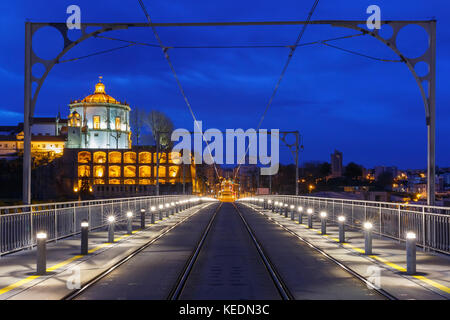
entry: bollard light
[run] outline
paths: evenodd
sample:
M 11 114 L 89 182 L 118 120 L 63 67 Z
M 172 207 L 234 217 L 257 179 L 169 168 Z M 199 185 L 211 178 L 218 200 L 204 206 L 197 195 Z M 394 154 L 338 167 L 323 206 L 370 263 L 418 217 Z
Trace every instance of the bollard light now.
M 287 219 L 288 215 L 288 206 L 289 208 L 288 204 L 284 204 L 284 215 Z
M 163 209 L 164 207 L 161 203 L 159 206 L 159 220 L 162 220 L 163 218 Z
M 406 253 L 407 273 L 408 275 L 412 275 L 416 273 L 416 234 L 413 232 L 407 232 L 406 235 Z
M 297 208 L 298 214 L 299 212 L 298 223 L 301 224 L 302 224 L 302 220 L 303 208 L 304 207 L 300 206 Z
M 145 229 L 146 219 L 146 211 L 145 209 L 141 209 L 140 212 L 140 229 Z
M 295 218 L 295 207 L 294 205 L 290 205 L 291 215 L 291 220 L 293 221 Z
M 114 227 L 115 217 L 111 215 L 111 216 L 108 217 L 109 226 L 108 227 L 108 241 L 109 243 L 113 243 L 114 241 Z
M 37 266 L 36 270 L 37 275 L 42 275 L 46 274 L 46 248 L 47 234 L 44 232 L 40 232 L 36 234 L 37 242 Z
M 365 239 L 365 254 L 367 255 L 371 255 L 372 253 L 372 230 L 373 226 L 372 223 L 368 222 L 365 222 L 364 225 L 365 233 L 364 231 Z
M 129 210 L 126 214 L 127 218 L 127 234 L 132 234 L 132 223 L 133 213 L 130 211 Z M 141 211 L 142 213 L 142 210 Z M 144 211 L 145 213 L 145 210 Z
M 326 234 L 326 230 L 327 214 L 325 211 L 321 211 L 323 212 L 320 212 L 321 224 L 321 234 L 324 235 Z
M 89 225 L 88 221 L 84 220 L 81 223 L 81 255 L 87 255 L 88 253 L 88 241 Z
M 313 213 L 313 209 L 312 208 L 308 208 L 307 211 L 308 217 L 307 215 L 308 219 L 308 228 L 312 229 L 313 225 L 312 220 Z
M 341 216 L 343 215 L 339 216 L 338 216 L 339 234 L 339 241 L 340 243 L 344 243 L 345 241 L 345 220 L 346 220 L 345 216 Z
M 151 224 L 154 224 L 155 222 L 155 216 L 154 212 L 156 211 L 156 207 L 155 206 L 151 206 L 150 210 L 151 212 Z

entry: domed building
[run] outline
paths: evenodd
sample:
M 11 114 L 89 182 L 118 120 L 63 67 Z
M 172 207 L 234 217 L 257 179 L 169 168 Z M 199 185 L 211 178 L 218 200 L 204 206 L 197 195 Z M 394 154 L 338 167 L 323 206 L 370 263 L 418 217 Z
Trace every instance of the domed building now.
M 67 148 L 77 149 L 81 148 L 90 149 L 131 149 L 131 133 L 129 120 L 130 106 L 125 102 L 121 102 L 106 94 L 104 82 L 103 84 L 101 75 L 99 81 L 95 86 L 95 90 L 93 94 L 87 96 L 81 100 L 75 100 L 69 104 L 70 112 L 68 120 L 68 131 Z

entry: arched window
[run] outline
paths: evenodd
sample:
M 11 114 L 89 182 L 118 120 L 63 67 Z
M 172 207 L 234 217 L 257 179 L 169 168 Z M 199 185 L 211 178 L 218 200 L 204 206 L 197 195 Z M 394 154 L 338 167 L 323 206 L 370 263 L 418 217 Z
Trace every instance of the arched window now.
M 136 167 L 134 166 L 125 166 L 124 169 L 124 177 L 135 177 L 136 175 Z
M 170 166 L 169 169 L 169 177 L 171 178 L 175 178 L 177 176 L 179 168 L 178 166 Z
M 159 178 L 164 178 L 166 175 L 166 167 L 164 166 L 160 166 L 159 169 Z M 152 167 L 154 168 L 154 177 L 156 177 L 157 173 L 157 168 L 156 166 Z
M 112 178 L 116 178 L 121 176 L 121 167 L 119 166 L 114 165 L 109 167 L 109 177 Z
M 144 177 L 146 178 L 151 176 L 151 173 L 150 166 L 140 166 L 139 169 L 139 175 L 140 177 Z
M 136 184 L 135 180 L 133 179 L 126 179 L 124 182 L 124 184 Z
M 81 165 L 79 166 L 78 167 L 78 177 L 89 177 L 90 175 L 90 166 L 86 165 Z
M 103 178 L 105 175 L 105 167 L 103 166 L 96 165 L 98 166 L 94 166 L 94 177 L 97 178 Z
M 139 163 L 151 163 L 151 153 L 149 152 L 140 152 L 139 155 Z
M 180 164 L 181 162 L 181 153 L 179 152 L 170 152 L 169 155 L 169 163 L 172 164 Z
M 69 126 L 74 127 L 80 127 L 81 125 L 81 119 L 80 114 L 79 114 L 75 111 L 69 115 Z
M 94 153 L 94 163 L 106 163 L 106 153 L 101 151 L 99 151 Z
M 109 163 L 121 163 L 121 153 L 116 151 L 111 151 L 113 152 L 109 152 Z
M 120 180 L 118 179 L 110 179 L 109 182 L 109 184 L 120 184 Z
M 87 151 L 82 151 L 78 153 L 78 162 L 81 163 L 89 163 L 91 160 L 91 153 Z
M 125 152 L 124 155 L 124 163 L 136 163 L 136 153 L 134 152 Z
M 166 163 L 167 157 L 167 153 L 163 152 L 160 152 L 159 155 L 159 163 Z M 156 151 L 153 155 L 154 164 L 155 163 L 157 163 Z
M 151 183 L 150 179 L 139 179 L 139 184 L 143 185 L 147 185 L 151 184 Z

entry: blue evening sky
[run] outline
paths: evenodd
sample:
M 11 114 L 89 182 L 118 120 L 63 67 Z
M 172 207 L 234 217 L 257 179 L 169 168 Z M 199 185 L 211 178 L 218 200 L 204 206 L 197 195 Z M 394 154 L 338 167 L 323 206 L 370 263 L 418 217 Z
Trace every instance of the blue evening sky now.
M 426 168 L 426 132 L 424 106 L 416 83 L 406 66 L 401 63 L 376 61 L 321 45 L 298 47 L 262 127 L 267 129 L 298 130 L 302 133 L 305 148 L 300 161 L 318 160 L 329 161 L 330 153 L 337 149 L 344 153 L 344 164 L 353 161 L 368 167 L 379 165 L 395 165 L 401 168 Z M 287 48 L 248 49 L 172 49 L 170 54 L 197 118 L 203 121 L 203 128 L 256 128 L 288 55 Z M 54 116 L 59 112 L 67 118 L 69 101 L 91 94 L 99 74 L 104 77 L 107 93 L 120 100 L 145 109 L 158 109 L 167 113 L 178 127 L 192 129 L 192 119 L 159 48 L 134 46 L 109 53 L 58 65 L 50 72 L 37 101 L 36 116 Z M 118 1 L 44 0 L 17 0 L 0 3 L 2 49 L 0 53 L 0 125 L 14 124 L 23 120 L 24 23 L 27 19 L 36 22 L 65 22 L 67 5 L 76 4 L 81 7 L 82 22 L 146 22 L 137 0 Z M 366 20 L 366 7 L 372 4 L 380 5 L 383 20 L 437 19 L 437 166 L 450 166 L 450 92 L 447 79 L 450 71 L 450 2 L 443 0 L 420 1 L 416 0 L 377 1 L 373 0 L 321 0 L 313 16 L 313 20 L 335 19 Z M 145 4 L 155 22 L 305 20 L 313 1 L 283 0 L 235 1 L 145 0 Z M 167 46 L 271 44 L 289 45 L 295 42 L 301 26 L 158 28 L 161 38 Z M 337 46 L 379 58 L 398 59 L 390 50 L 372 37 L 366 36 L 332 42 Z M 401 31 L 397 43 L 407 57 L 419 56 L 427 46 L 425 31 L 410 26 Z M 35 52 L 43 58 L 53 57 L 61 48 L 61 39 L 51 30 L 40 30 L 35 36 Z M 76 57 L 124 45 L 123 43 L 102 39 L 90 39 L 71 50 L 65 58 Z M 301 42 L 308 42 L 357 33 L 355 31 L 327 26 L 309 26 Z M 157 43 L 149 28 L 111 32 L 107 35 L 125 39 L 151 43 Z M 290 152 L 282 146 L 282 163 L 292 162 Z

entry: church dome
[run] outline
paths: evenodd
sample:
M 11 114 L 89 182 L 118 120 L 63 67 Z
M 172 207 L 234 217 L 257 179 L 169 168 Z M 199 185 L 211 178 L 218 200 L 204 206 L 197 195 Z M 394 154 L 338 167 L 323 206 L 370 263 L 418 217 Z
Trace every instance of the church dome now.
M 117 104 L 121 103 L 112 97 L 106 94 L 105 90 L 105 86 L 102 82 L 102 78 L 100 75 L 99 80 L 99 82 L 95 85 L 95 89 L 94 94 L 89 95 L 84 98 L 81 102 L 84 103 L 107 103 Z

